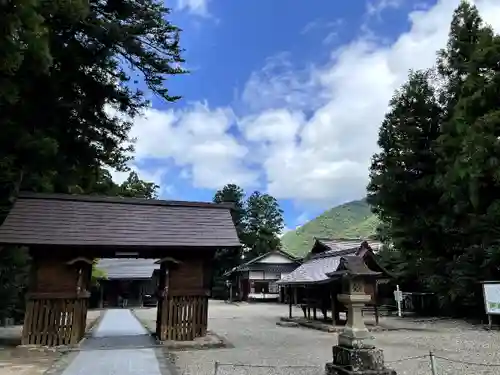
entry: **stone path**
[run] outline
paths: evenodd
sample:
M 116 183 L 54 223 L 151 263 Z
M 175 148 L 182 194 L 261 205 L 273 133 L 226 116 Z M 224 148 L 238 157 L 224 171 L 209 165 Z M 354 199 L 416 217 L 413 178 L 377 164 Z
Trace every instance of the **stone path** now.
M 140 323 L 133 315 L 130 310 L 122 309 L 106 310 L 100 323 L 93 331 L 91 336 L 82 343 L 81 350 L 76 357 L 63 372 L 61 375 L 168 375 L 169 371 L 159 364 L 155 351 L 152 347 L 152 338 Z

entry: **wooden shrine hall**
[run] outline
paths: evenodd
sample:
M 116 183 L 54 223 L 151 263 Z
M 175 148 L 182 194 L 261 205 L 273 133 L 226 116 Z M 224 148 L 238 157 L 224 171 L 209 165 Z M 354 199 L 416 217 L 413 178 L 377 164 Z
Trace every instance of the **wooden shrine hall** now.
M 374 250 L 378 250 L 381 244 L 373 241 L 371 245 L 366 241 L 358 239 L 328 239 L 316 238 L 313 246 L 301 265 L 293 271 L 280 279 L 277 284 L 288 287 L 289 295 L 289 318 L 292 318 L 292 303 L 299 304 L 304 312 L 304 318 L 311 320 L 311 309 L 313 313 L 312 320 L 317 320 L 316 310 L 320 310 L 323 316 L 323 320 L 327 322 L 327 311 L 330 310 L 332 317 L 330 322 L 334 325 L 341 325 L 340 312 L 346 313 L 346 307 L 338 301 L 337 296 L 342 293 L 342 285 L 341 278 L 336 274 L 346 257 L 358 257 L 365 265 L 367 269 L 378 275 L 374 277 L 364 287 L 365 293 L 371 296 L 371 301 L 369 305 L 373 306 L 376 320 L 378 325 L 378 309 L 379 285 L 389 281 L 392 277 L 388 271 L 378 263 Z
M 0 245 L 28 246 L 32 260 L 32 268 L 29 282 L 22 340 L 22 344 L 45 345 L 50 346 L 76 344 L 84 337 L 93 260 L 103 258 L 148 258 L 159 259 L 160 269 L 157 288 L 158 306 L 156 334 L 160 340 L 191 340 L 206 334 L 212 258 L 218 248 L 241 247 L 231 216 L 232 205 L 209 203 L 151 200 L 129 198 L 75 195 L 22 193 L 17 199 L 0 229 Z

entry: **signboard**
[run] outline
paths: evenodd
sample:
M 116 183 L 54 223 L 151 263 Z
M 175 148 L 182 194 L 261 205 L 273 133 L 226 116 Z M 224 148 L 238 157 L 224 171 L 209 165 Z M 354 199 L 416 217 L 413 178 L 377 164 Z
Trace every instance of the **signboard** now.
M 500 282 L 496 283 L 483 283 L 483 289 L 485 305 L 486 313 L 489 315 L 500 315 Z
M 400 290 L 396 290 L 395 292 L 394 290 L 394 297 L 395 301 L 397 301 L 401 302 L 403 299 L 403 294 Z

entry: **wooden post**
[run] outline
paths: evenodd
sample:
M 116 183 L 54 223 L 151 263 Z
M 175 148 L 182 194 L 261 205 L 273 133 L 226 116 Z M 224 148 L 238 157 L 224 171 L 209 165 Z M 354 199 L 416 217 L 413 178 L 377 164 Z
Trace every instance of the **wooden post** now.
M 377 327 L 379 324 L 379 319 L 378 300 L 378 284 L 376 280 L 375 279 L 374 284 L 375 284 L 373 290 L 374 288 L 374 297 L 373 295 L 374 303 L 375 320 Z
M 306 292 L 307 300 L 306 298 L 307 310 L 307 319 L 311 320 L 311 313 L 310 296 L 311 294 L 309 289 L 306 285 Z
M 166 308 L 164 302 L 166 298 L 165 294 L 166 280 L 167 264 L 168 263 L 164 262 L 160 264 L 160 269 L 158 282 L 157 295 L 157 310 L 156 329 L 156 333 L 157 339 L 161 340 L 165 339 L 162 337 L 164 331 L 163 326 L 165 323 L 163 320 L 164 311 Z
M 336 324 L 336 320 L 335 303 L 335 298 L 336 296 L 334 292 L 333 287 L 330 292 L 331 305 L 332 317 L 332 326 L 335 326 Z
M 104 304 L 104 287 L 102 279 L 99 283 L 100 295 L 100 301 L 99 305 L 101 309 L 103 308 Z
M 288 288 L 289 292 L 289 318 L 292 319 L 292 301 L 293 303 L 292 298 L 292 287 L 291 284 Z

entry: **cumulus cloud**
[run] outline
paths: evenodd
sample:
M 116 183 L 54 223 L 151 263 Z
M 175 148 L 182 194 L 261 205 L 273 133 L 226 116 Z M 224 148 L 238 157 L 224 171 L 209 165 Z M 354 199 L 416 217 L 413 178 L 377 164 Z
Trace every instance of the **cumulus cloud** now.
M 236 118 L 231 108 L 222 108 L 210 109 L 206 103 L 196 103 L 181 111 L 162 111 L 151 108 L 147 110 L 143 116 L 136 119 L 131 133 L 132 137 L 137 139 L 135 146 L 135 156 L 137 160 L 150 159 L 156 159 L 170 162 L 183 169 L 182 175 L 187 178 L 191 178 L 194 187 L 216 189 L 227 183 L 234 183 L 246 186 L 252 186 L 256 184 L 258 175 L 245 165 L 249 152 L 248 147 L 238 141 L 231 131 Z
M 331 204 L 359 198 L 365 194 L 370 158 L 377 149 L 376 143 L 378 130 L 394 90 L 406 80 L 409 69 L 423 69 L 434 65 L 436 51 L 445 45 L 453 11 L 460 0 L 439 0 L 434 6 L 413 11 L 407 16 L 411 27 L 390 45 L 376 37 L 363 35 L 332 51 L 330 62 L 323 66 L 313 66 L 297 71 L 290 62 L 289 55 L 281 54 L 268 60 L 262 70 L 251 75 L 243 91 L 242 101 L 246 111 L 237 114 L 230 108 L 211 108 L 205 103 L 199 103 L 181 111 L 166 111 L 148 110 L 147 116 L 134 122 L 133 136 L 137 137 L 137 158 L 167 159 L 184 168 L 183 176 L 190 179 L 196 187 L 217 188 L 231 181 L 247 187 L 262 182 L 268 192 L 278 198 L 287 198 L 300 202 Z M 484 19 L 500 32 L 500 2 L 496 0 L 476 0 Z M 378 1 L 379 9 L 383 6 L 397 6 L 395 1 Z

